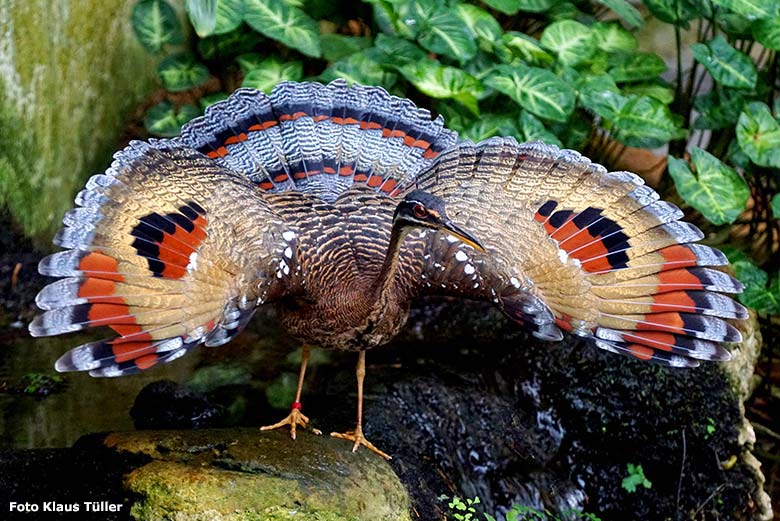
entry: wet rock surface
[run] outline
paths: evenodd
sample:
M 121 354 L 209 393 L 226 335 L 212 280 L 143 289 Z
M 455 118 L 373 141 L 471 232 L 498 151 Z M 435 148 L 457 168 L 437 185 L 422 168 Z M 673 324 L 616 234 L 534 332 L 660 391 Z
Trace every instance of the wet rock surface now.
M 304 519 L 327 521 L 377 520 L 398 521 L 409 519 L 409 499 L 404 487 L 384 460 L 366 452 L 353 453 L 335 439 L 303 432 L 294 443 L 285 432 L 260 433 L 256 428 L 187 431 L 145 431 L 110 434 L 103 443 L 116 452 L 148 456 L 153 461 L 135 469 L 125 476 L 125 488 L 136 496 L 131 513 L 136 520 L 178 519 L 240 520 L 259 519 L 275 520 Z
M 402 342 L 404 351 L 415 353 L 415 360 L 389 365 L 377 349 L 378 370 L 370 370 L 366 421 L 369 433 L 395 456 L 393 466 L 412 491 L 414 506 L 424 520 L 442 516 L 443 505 L 435 500 L 440 493 L 480 498 L 485 513 L 500 514 L 515 503 L 559 513 L 586 512 L 608 519 L 772 519 L 768 496 L 762 491 L 763 477 L 750 451 L 753 438 L 752 430 L 744 418 L 745 358 L 754 357 L 759 343 L 747 341 L 730 364 L 705 364 L 693 370 L 671 369 L 613 355 L 572 339 L 556 344 L 533 341 L 513 332 L 514 326 L 481 306 L 444 306 L 435 303 L 419 310 Z M 641 486 L 632 492 L 623 485 L 630 465 L 641 466 L 651 488 Z M 325 392 L 336 396 L 348 391 L 331 387 Z M 476 326 L 478 341 L 464 341 Z M 746 336 L 755 340 L 756 331 L 749 330 Z

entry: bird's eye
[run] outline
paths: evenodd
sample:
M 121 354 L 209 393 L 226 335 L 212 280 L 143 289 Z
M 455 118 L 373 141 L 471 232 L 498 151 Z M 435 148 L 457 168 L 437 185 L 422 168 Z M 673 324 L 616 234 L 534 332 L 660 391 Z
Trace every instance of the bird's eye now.
M 417 203 L 413 208 L 413 212 L 414 216 L 421 219 L 426 217 L 428 214 L 427 210 L 424 205 Z

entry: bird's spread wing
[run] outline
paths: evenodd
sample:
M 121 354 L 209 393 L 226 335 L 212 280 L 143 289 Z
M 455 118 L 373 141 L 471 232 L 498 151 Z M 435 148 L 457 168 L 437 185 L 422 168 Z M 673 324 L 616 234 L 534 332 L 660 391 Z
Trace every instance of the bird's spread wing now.
M 247 178 L 230 172 L 192 149 L 159 149 L 138 141 L 117 155 L 114 164 L 105 174 L 93 176 L 76 200 L 78 207 L 68 213 L 55 243 L 67 249 L 41 260 L 40 272 L 63 278 L 41 290 L 36 304 L 46 311 L 29 326 L 33 335 L 53 335 L 94 326 L 109 326 L 119 337 L 82 345 L 66 353 L 57 363 L 58 370 L 89 370 L 93 376 L 113 376 L 130 373 L 178 358 L 197 344 L 218 345 L 228 341 L 246 324 L 256 306 L 296 287 L 296 232 L 284 225 Z
M 423 284 L 432 290 L 490 300 L 513 318 L 526 324 L 541 338 L 558 339 L 563 329 L 590 338 L 601 348 L 673 365 L 695 365 L 697 359 L 723 359 L 730 356 L 718 343 L 739 341 L 741 335 L 727 320 L 746 317 L 746 309 L 720 293 L 739 293 L 741 285 L 723 272 L 706 267 L 727 264 L 721 252 L 697 243 L 704 235 L 692 225 L 679 221 L 683 214 L 674 205 L 658 200 L 658 195 L 637 176 L 627 172 L 608 172 L 577 153 L 538 143 L 519 145 L 512 139 L 493 139 L 475 145 L 467 141 L 440 155 L 433 167 L 419 178 L 415 186 L 444 198 L 450 219 L 475 235 L 488 251 L 483 254 L 439 232 L 429 238 Z

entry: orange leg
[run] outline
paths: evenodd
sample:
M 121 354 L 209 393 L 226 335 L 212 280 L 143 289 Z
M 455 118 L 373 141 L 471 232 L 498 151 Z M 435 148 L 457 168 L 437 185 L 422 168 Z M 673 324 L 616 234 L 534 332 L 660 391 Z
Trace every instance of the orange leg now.
M 302 349 L 302 358 L 296 394 L 295 399 L 291 406 L 290 414 L 282 420 L 272 425 L 263 426 L 259 429 L 263 431 L 275 429 L 286 425 L 290 425 L 291 436 L 294 441 L 296 438 L 296 427 L 299 425 L 305 429 L 309 421 L 308 417 L 302 414 L 301 409 L 302 406 L 300 401 L 306 368 L 310 353 L 309 347 L 304 345 Z M 321 434 L 321 430 L 313 429 L 314 434 Z
M 360 351 L 356 370 L 358 399 L 357 418 L 357 423 L 356 427 L 353 431 L 349 431 L 345 433 L 338 433 L 334 432 L 330 435 L 341 439 L 346 439 L 354 442 L 353 449 L 354 453 L 361 444 L 387 460 L 392 459 L 391 456 L 380 450 L 376 447 L 364 437 L 362 429 L 362 411 L 363 389 L 363 384 L 365 376 L 365 351 Z

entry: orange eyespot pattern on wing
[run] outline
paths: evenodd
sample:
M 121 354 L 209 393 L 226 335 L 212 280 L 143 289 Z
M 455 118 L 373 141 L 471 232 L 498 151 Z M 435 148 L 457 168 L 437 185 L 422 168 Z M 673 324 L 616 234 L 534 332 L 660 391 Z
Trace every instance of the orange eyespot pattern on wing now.
M 163 215 L 153 212 L 140 218 L 138 224 L 133 228 L 131 235 L 136 238 L 132 245 L 140 255 L 147 259 L 150 271 L 157 277 L 176 279 L 184 276 L 190 261 L 190 255 L 195 251 L 206 236 L 205 228 L 208 223 L 204 216 L 205 212 L 201 206 L 194 202 L 190 202 L 180 207 L 178 212 L 167 213 Z

